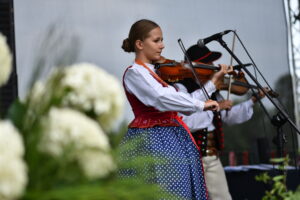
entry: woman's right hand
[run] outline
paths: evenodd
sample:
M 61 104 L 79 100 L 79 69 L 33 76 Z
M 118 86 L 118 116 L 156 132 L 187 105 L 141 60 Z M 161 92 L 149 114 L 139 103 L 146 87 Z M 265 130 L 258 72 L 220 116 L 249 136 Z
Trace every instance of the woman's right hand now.
M 206 101 L 204 107 L 204 111 L 208 110 L 215 111 L 219 111 L 219 105 L 217 101 L 214 101 L 210 99 Z

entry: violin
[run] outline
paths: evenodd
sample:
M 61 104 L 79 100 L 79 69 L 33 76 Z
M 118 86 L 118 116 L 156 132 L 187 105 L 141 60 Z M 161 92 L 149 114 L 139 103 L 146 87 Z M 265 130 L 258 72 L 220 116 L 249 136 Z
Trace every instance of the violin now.
M 252 89 L 259 90 L 259 89 L 257 86 L 250 84 L 249 83 L 244 81 L 240 81 L 239 79 L 235 79 L 231 84 L 232 84 L 231 89 L 232 89 L 232 93 L 236 95 L 243 95 L 247 93 L 249 89 L 254 88 Z M 225 79 L 229 79 L 225 77 L 223 80 L 222 84 L 218 87 L 219 90 L 223 90 L 228 91 L 229 86 L 229 82 Z M 268 90 L 266 91 L 271 97 L 276 98 L 280 95 L 278 93 L 272 90 Z
M 229 92 L 240 96 L 245 94 L 250 90 L 248 89 L 252 88 L 245 77 L 244 73 L 240 71 L 239 73 L 234 72 L 232 78 L 231 87 Z M 217 84 L 216 88 L 218 89 L 216 90 L 223 90 L 228 91 L 230 83 L 229 82 L 229 78 L 225 77 L 224 77 L 221 82 Z
M 165 81 L 172 83 L 188 78 L 194 78 L 194 75 L 192 71 L 185 63 L 181 62 L 181 63 L 177 62 L 174 60 L 166 59 L 163 56 L 159 62 L 155 64 L 156 73 Z M 203 83 L 210 79 L 210 78 L 214 71 L 217 67 L 213 66 L 209 66 L 208 69 L 196 67 L 194 68 L 198 77 Z M 214 68 L 209 68 L 209 67 L 213 67 Z
M 185 79 L 195 79 L 194 75 L 191 69 L 187 65 L 186 63 L 181 62 L 181 63 L 162 57 L 160 61 L 155 64 L 156 73 L 165 81 L 171 83 L 175 83 Z M 198 62 L 194 62 L 193 65 L 195 71 L 202 84 L 205 84 L 209 80 L 210 80 L 215 71 L 219 71 L 221 67 L 206 64 Z M 240 85 L 232 85 L 230 92 L 237 95 L 242 95 L 249 91 L 249 87 L 245 87 Z M 232 73 L 234 80 L 244 84 L 245 85 L 249 84 L 242 72 L 238 73 L 234 71 Z M 223 81 L 217 87 L 218 90 L 228 90 L 229 87 L 228 84 Z M 233 67 L 233 69 L 237 69 L 242 66 L 238 65 Z M 252 64 L 246 64 L 243 66 L 248 66 Z

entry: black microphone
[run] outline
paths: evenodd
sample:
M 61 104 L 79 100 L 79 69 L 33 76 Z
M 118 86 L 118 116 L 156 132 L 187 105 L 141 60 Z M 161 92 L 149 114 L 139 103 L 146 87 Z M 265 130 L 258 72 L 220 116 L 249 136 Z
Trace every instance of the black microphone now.
M 208 43 L 214 40 L 216 40 L 220 38 L 224 35 L 230 32 L 232 32 L 232 30 L 225 30 L 225 31 L 218 33 L 217 33 L 213 35 L 203 39 L 199 39 L 197 42 L 197 45 L 202 48 L 203 47 Z

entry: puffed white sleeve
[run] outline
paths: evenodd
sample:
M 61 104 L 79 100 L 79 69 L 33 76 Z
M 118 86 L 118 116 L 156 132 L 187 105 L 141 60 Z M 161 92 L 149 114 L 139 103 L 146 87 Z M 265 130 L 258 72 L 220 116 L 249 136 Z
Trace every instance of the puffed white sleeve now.
M 253 106 L 254 104 L 252 100 L 250 99 L 248 100 L 233 106 L 230 111 L 223 110 L 221 111 L 222 119 L 223 122 L 229 125 L 238 124 L 242 123 L 249 120 L 252 117 L 253 113 Z
M 212 94 L 212 93 L 216 91 L 216 87 L 215 86 L 212 82 L 213 81 L 207 81 L 207 82 L 204 86 L 206 92 L 207 92 L 209 99 Z M 205 96 L 204 92 L 201 88 L 199 89 L 198 89 L 191 93 L 191 96 L 192 94 L 193 98 L 195 98 L 206 101 L 207 100 Z
M 182 118 L 182 119 L 187 125 L 190 128 L 191 132 L 197 131 L 197 130 L 213 126 L 212 121 L 214 116 L 212 112 L 210 111 L 199 111 L 201 112 L 197 112 L 190 114 L 192 115 L 186 115 L 183 113 L 179 113 L 179 114 Z M 206 100 L 206 99 L 203 93 L 203 90 L 199 89 L 191 93 L 188 93 L 187 89 L 184 85 L 180 83 L 176 83 L 175 85 L 178 90 L 189 94 L 194 98 L 200 99 L 202 100 Z M 204 86 L 209 94 L 210 97 L 212 93 L 216 90 L 216 89 L 214 85 L 211 81 L 208 81 Z
M 205 128 L 212 126 L 213 117 L 214 117 L 213 113 L 210 111 L 204 111 L 200 112 L 196 112 L 188 116 L 183 114 L 179 113 L 180 116 L 182 116 L 182 120 L 186 123 L 189 128 L 190 128 L 191 132 L 197 131 L 197 130 Z
M 133 94 L 142 102 L 146 105 L 154 107 L 160 111 L 175 111 L 182 112 L 188 114 L 198 111 L 203 111 L 205 102 L 199 100 L 191 97 L 191 96 L 182 92 L 179 92 L 172 86 L 163 87 L 149 72 L 147 69 L 140 67 L 139 69 L 132 67 L 134 68 L 129 68 L 126 72 L 124 76 L 124 84 L 126 89 L 129 93 Z
M 180 83 L 176 83 L 174 84 L 177 89 L 182 92 L 187 93 L 192 97 L 196 99 L 203 100 L 201 101 L 205 101 L 207 100 L 205 95 L 202 89 L 201 88 L 196 90 L 191 93 L 188 93 L 188 91 L 186 87 L 182 84 Z M 216 88 L 214 84 L 210 81 L 208 81 L 204 86 L 204 87 L 207 92 L 209 97 L 213 94 L 212 93 L 216 91 Z

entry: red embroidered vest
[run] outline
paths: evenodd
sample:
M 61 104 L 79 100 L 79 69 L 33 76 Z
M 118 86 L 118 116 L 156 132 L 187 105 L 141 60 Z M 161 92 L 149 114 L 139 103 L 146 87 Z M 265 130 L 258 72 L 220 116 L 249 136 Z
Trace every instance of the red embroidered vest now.
M 123 77 L 123 84 L 126 95 L 129 102 L 132 108 L 135 118 L 129 125 L 129 128 L 147 128 L 157 126 L 179 126 L 179 124 L 173 119 L 177 119 L 177 112 L 171 111 L 167 111 L 163 112 L 159 111 L 153 107 L 151 107 L 147 106 L 140 101 L 137 97 L 127 91 L 125 85 L 124 87 L 124 75 Z M 124 74 L 125 75 L 126 72 L 131 66 L 126 69 L 126 70 Z M 162 86 L 166 87 L 163 83 Z
M 188 133 L 190 138 L 197 148 L 199 151 L 199 148 L 196 143 L 188 127 L 187 126 L 177 114 L 177 112 L 173 111 L 167 111 L 163 112 L 159 111 L 153 107 L 147 106 L 140 101 L 137 97 L 127 91 L 124 82 L 124 77 L 127 71 L 131 66 L 129 66 L 126 70 L 123 76 L 123 86 L 128 100 L 132 108 L 133 112 L 135 116 L 134 120 L 130 123 L 128 127 L 131 128 L 148 128 L 156 126 L 178 126 L 182 125 Z M 136 63 L 141 65 L 146 68 L 149 72 L 158 82 L 162 84 L 163 88 L 168 86 L 168 84 L 164 82 L 161 78 L 146 66 L 146 65 L 139 61 L 136 61 Z

